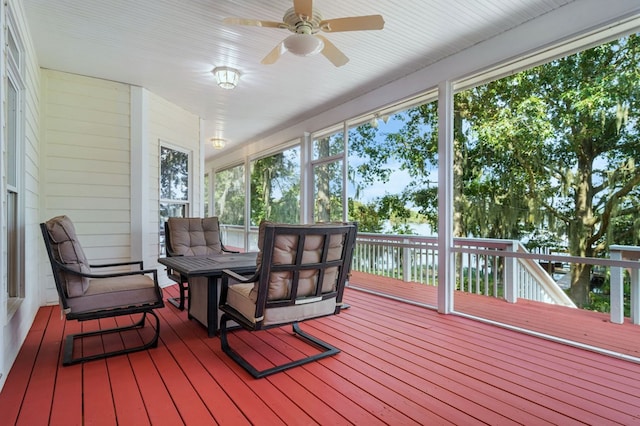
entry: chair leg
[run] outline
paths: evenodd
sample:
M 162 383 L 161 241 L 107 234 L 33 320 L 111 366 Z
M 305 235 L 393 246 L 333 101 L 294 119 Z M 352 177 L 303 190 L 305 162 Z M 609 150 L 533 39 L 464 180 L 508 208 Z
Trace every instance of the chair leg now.
M 183 283 L 178 283 L 179 285 L 180 296 L 178 297 L 167 298 L 167 302 L 171 303 L 173 305 L 181 311 L 185 309 L 185 300 L 189 298 L 186 294 L 187 290 L 188 292 L 188 287 Z
M 309 344 L 320 348 L 322 352 L 263 370 L 258 370 L 232 348 L 229 345 L 227 337 L 227 322 L 233 319 L 225 313 L 222 315 L 220 327 L 220 337 L 222 350 L 226 354 L 255 378 L 261 378 L 321 359 L 327 357 L 332 356 L 340 352 L 340 349 L 328 343 L 301 330 L 298 323 L 294 322 L 292 326 L 293 331 L 296 335 Z
M 66 366 L 93 360 L 107 358 L 113 356 L 125 354 L 157 347 L 159 338 L 160 328 L 159 318 L 155 312 L 151 310 L 143 312 L 142 318 L 137 322 L 131 325 L 87 332 L 79 333 L 66 336 L 65 341 L 63 355 L 63 366 Z M 147 313 L 151 314 L 155 319 L 155 332 L 152 338 L 147 342 L 139 346 L 112 351 L 105 352 L 97 354 L 74 358 L 73 356 L 74 342 L 77 339 L 114 333 L 119 333 L 125 331 L 144 327 Z

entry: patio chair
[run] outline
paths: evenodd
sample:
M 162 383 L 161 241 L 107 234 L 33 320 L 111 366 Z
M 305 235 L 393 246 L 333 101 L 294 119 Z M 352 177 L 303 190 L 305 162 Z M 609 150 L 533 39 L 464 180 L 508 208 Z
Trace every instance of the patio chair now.
M 160 330 L 159 318 L 153 310 L 163 307 L 162 293 L 158 283 L 156 269 L 144 270 L 142 261 L 123 262 L 97 265 L 89 264 L 76 235 L 75 227 L 70 219 L 65 215 L 55 217 L 40 225 L 46 249 L 50 262 L 61 307 L 67 320 L 83 321 L 141 314 L 141 319 L 133 324 L 67 335 L 65 341 L 62 362 L 65 366 L 96 359 L 100 359 L 147 349 L 157 347 Z M 74 342 L 79 339 L 143 328 L 148 314 L 155 318 L 155 326 L 153 335 L 141 344 L 133 347 L 128 345 L 121 349 L 77 357 L 73 356 Z M 94 269 L 128 267 L 126 271 L 102 273 L 95 273 Z M 131 270 L 134 266 L 139 269 Z
M 216 217 L 200 218 L 185 218 L 171 217 L 165 223 L 165 244 L 167 257 L 176 256 L 197 256 L 226 253 L 239 253 L 225 248 L 221 241 L 221 237 L 218 218 Z M 186 278 L 176 273 L 171 269 L 167 267 L 167 274 L 169 278 L 178 284 L 180 293 L 179 297 L 168 298 L 167 301 L 179 309 L 184 310 L 187 297 L 188 285 Z
M 339 349 L 301 330 L 299 323 L 306 320 L 340 313 L 343 293 L 350 269 L 357 230 L 357 224 L 287 225 L 264 222 L 260 225 L 258 241 L 259 251 L 255 275 L 246 278 L 228 270 L 223 271 L 220 308 L 223 312 L 221 320 L 220 336 L 222 350 L 255 378 L 263 377 L 339 353 Z M 294 334 L 320 349 L 319 353 L 269 368 L 260 371 L 229 345 L 228 336 L 236 327 L 230 328 L 226 325 L 229 321 L 233 321 L 246 330 L 257 331 L 290 324 Z

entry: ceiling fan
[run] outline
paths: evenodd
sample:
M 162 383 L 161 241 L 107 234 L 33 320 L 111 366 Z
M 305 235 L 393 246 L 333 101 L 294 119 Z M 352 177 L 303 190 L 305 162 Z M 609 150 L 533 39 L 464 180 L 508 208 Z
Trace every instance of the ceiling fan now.
M 338 18 L 325 20 L 317 9 L 313 9 L 313 0 L 293 0 L 293 7 L 286 11 L 281 22 L 267 21 L 232 17 L 224 19 L 224 24 L 241 25 L 286 29 L 294 33 L 278 44 L 261 62 L 265 64 L 274 64 L 284 52 L 289 52 L 299 56 L 308 56 L 321 53 L 337 67 L 344 65 L 349 61 L 348 57 L 324 36 L 316 34 L 321 31 L 329 33 L 335 32 L 371 30 L 379 30 L 384 28 L 384 21 L 382 15 L 374 15 Z

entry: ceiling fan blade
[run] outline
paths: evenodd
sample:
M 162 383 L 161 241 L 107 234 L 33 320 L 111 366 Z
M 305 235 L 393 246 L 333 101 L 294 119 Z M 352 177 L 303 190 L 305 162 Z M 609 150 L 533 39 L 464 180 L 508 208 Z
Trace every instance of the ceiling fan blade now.
M 337 67 L 345 65 L 350 59 L 332 43 L 326 38 L 322 36 L 317 35 L 315 36 L 323 40 L 324 46 L 323 50 L 320 52 Z
M 238 18 L 230 17 L 224 19 L 223 23 L 231 25 L 242 25 L 263 27 L 276 28 L 287 28 L 286 24 L 282 23 L 283 22 L 265 21 L 252 19 Z
M 361 30 L 380 30 L 384 28 L 384 18 L 380 15 L 370 15 L 366 16 L 349 17 L 323 20 L 319 24 L 321 29 L 326 32 L 360 31 Z
M 305 17 L 309 19 L 313 16 L 313 0 L 293 0 L 294 8 L 296 15 Z
M 267 65 L 275 63 L 286 50 L 283 42 L 281 42 L 273 49 L 262 59 L 261 63 Z

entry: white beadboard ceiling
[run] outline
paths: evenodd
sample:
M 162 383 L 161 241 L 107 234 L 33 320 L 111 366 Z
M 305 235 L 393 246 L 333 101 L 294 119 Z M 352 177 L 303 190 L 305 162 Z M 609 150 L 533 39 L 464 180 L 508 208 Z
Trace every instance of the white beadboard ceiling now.
M 229 140 L 228 148 L 257 139 L 345 102 L 574 1 L 570 0 L 393 0 L 386 1 L 358 0 L 314 0 L 314 7 L 320 11 L 325 19 L 359 15 L 382 14 L 386 27 L 379 31 L 323 33 L 351 59 L 345 66 L 337 68 L 321 55 L 303 58 L 285 54 L 273 65 L 263 65 L 259 62 L 272 48 L 291 33 L 279 29 L 223 25 L 224 17 L 240 17 L 280 21 L 285 11 L 293 5 L 291 0 L 23 0 L 25 10 L 41 67 L 112 80 L 141 86 L 205 119 L 205 137 L 221 137 Z M 225 90 L 217 87 L 210 71 L 216 66 L 230 66 L 239 69 L 243 75 L 236 90 Z M 217 153 L 207 146 L 206 157 Z

